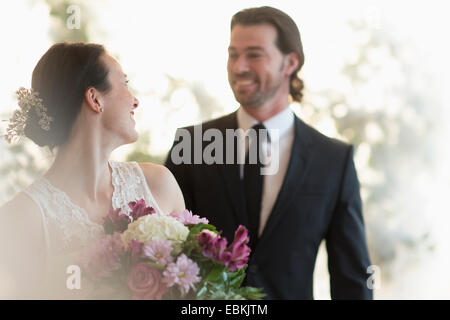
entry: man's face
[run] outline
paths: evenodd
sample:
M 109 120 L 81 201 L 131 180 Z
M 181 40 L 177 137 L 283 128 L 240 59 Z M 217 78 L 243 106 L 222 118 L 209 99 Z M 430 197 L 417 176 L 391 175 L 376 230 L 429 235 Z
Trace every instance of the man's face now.
M 289 78 L 284 76 L 285 60 L 284 56 L 276 46 L 277 31 L 274 27 L 268 24 L 262 24 L 246 26 L 237 24 L 233 27 L 230 40 L 228 64 L 227 63 L 228 79 L 236 99 L 243 107 L 253 108 L 257 108 L 268 102 L 275 99 L 280 93 L 280 88 L 285 82 L 289 83 Z

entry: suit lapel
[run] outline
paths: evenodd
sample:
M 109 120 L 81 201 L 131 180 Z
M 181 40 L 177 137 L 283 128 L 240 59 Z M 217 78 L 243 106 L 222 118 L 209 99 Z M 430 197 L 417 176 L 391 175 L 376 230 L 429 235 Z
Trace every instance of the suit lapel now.
M 311 143 L 309 135 L 306 129 L 306 125 L 297 117 L 295 117 L 295 134 L 288 168 L 281 188 L 273 208 L 270 214 L 260 239 L 259 244 L 261 244 L 275 229 L 280 220 L 285 213 L 290 201 L 296 194 L 297 190 L 302 184 L 308 170 L 310 161 Z
M 224 164 L 220 165 L 217 165 L 224 181 L 226 191 L 228 194 L 233 210 L 233 214 L 238 224 L 242 224 L 248 227 L 248 217 L 246 211 L 245 201 L 242 182 L 240 178 L 240 169 L 239 164 L 235 161 L 231 164 L 226 164 L 226 151 L 224 147 Z M 224 137 L 226 137 L 226 129 L 238 129 L 237 118 L 237 112 L 233 112 L 219 124 L 218 129 L 222 132 Z M 237 144 L 235 143 L 234 153 L 236 156 L 236 150 Z M 224 146 L 226 145 L 226 141 L 224 138 Z

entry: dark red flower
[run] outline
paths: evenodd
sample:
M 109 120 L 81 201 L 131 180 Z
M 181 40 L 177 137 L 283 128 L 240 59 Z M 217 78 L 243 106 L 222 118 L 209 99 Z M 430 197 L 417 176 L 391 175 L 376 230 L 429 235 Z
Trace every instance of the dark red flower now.
M 131 219 L 128 215 L 124 214 L 121 214 L 121 209 L 117 209 L 115 210 L 111 209 L 108 215 L 105 217 L 103 225 L 106 234 L 111 234 L 115 232 L 119 232 L 121 233 L 127 229 L 129 223 L 131 223 Z
M 147 207 L 144 199 L 141 199 L 141 200 L 129 202 L 129 206 L 132 211 L 131 211 L 130 215 L 133 219 L 133 221 L 135 221 L 141 217 L 144 216 L 155 213 L 155 211 L 153 207 Z

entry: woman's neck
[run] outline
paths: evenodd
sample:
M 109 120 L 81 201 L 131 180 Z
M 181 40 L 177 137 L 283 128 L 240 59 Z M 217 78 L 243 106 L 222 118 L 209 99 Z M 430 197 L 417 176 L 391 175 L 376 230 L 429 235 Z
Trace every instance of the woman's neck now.
M 67 143 L 61 146 L 58 151 L 54 163 L 45 175 L 56 187 L 60 188 L 76 198 L 84 198 L 83 202 L 90 202 L 94 203 L 105 199 L 112 196 L 111 168 L 109 166 L 108 160 L 113 149 L 108 146 L 101 146 L 100 143 L 94 143 L 95 139 L 82 139 L 82 137 L 77 139 L 72 139 Z

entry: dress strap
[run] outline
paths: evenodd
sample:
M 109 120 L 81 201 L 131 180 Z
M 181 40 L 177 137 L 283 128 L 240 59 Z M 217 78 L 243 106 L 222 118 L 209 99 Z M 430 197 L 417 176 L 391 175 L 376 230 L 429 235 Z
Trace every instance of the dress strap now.
M 144 199 L 147 205 L 153 207 L 157 213 L 164 214 L 158 205 L 149 188 L 142 170 L 137 162 L 123 162 L 109 161 L 112 171 L 112 182 L 114 189 L 112 201 L 113 207 L 115 209 L 121 208 L 123 212 L 128 214 L 130 211 L 128 204 L 129 202 Z
M 156 211 L 157 212 L 161 214 L 165 214 L 164 213 L 160 208 L 157 203 L 146 181 L 146 179 L 142 169 L 137 162 L 131 162 L 135 165 L 136 169 L 136 170 L 140 176 L 140 180 L 141 178 L 144 182 L 144 188 L 150 201 L 150 203 L 152 203 L 154 208 Z

